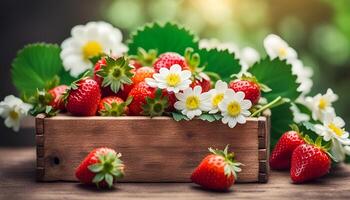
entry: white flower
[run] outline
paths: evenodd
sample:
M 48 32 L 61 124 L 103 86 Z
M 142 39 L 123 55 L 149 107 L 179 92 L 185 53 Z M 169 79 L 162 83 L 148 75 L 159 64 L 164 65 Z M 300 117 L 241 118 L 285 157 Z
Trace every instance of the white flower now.
M 209 92 L 211 96 L 211 111 L 210 109 L 209 113 L 213 114 L 218 112 L 219 110 L 218 106 L 220 102 L 224 99 L 224 96 L 228 89 L 228 85 L 226 82 L 219 80 L 218 80 L 215 85 L 215 88 L 210 90 Z
M 203 111 L 209 111 L 211 107 L 210 104 L 210 95 L 208 92 L 202 93 L 202 88 L 199 86 L 195 86 L 194 89 L 190 88 L 185 89 L 182 93 L 175 93 L 176 98 L 179 100 L 174 105 L 174 106 L 177 110 L 181 111 L 182 114 L 187 116 L 189 119 L 193 119 L 195 116 L 199 116 L 201 115 Z
M 345 155 L 346 154 L 350 156 L 350 146 L 346 146 L 342 147 L 344 148 Z
M 305 114 L 301 112 L 300 111 L 298 107 L 294 104 L 292 104 L 291 108 L 290 108 L 293 113 L 293 117 L 295 118 L 292 120 L 296 123 L 304 122 L 305 121 L 309 121 L 310 119 L 309 115 Z
M 225 124 L 228 124 L 230 128 L 231 128 L 235 127 L 237 123 L 243 124 L 246 123 L 246 119 L 250 114 L 249 109 L 251 108 L 252 104 L 249 100 L 244 100 L 245 94 L 242 92 L 235 92 L 231 89 L 230 89 L 225 92 L 224 98 L 219 104 L 219 108 L 223 117 L 221 121 Z
M 70 75 L 76 77 L 92 67 L 92 64 L 89 60 L 90 57 L 96 56 L 102 53 L 112 53 L 117 56 L 127 51 L 127 47 L 122 43 L 122 35 L 120 30 L 105 22 L 90 22 L 85 25 L 78 25 L 72 28 L 71 33 L 71 37 L 63 41 L 61 45 L 62 49 L 60 56 L 63 61 L 63 64 L 66 71 L 70 71 Z
M 304 95 L 310 92 L 313 85 L 312 76 L 313 76 L 313 72 L 312 68 L 303 65 L 303 64 L 301 60 L 296 59 L 292 61 L 291 60 L 292 69 L 292 73 L 296 75 L 297 77 L 297 83 L 300 83 L 300 86 L 296 89 Z
M 339 141 L 341 144 L 346 145 L 350 145 L 349 133 L 344 129 L 345 123 L 342 118 L 338 117 L 336 117 L 332 114 L 328 114 L 327 116 L 326 114 L 323 124 L 324 125 L 318 124 L 315 125 L 315 131 L 318 135 L 323 136 L 324 141 L 330 141 L 331 139 L 335 139 Z
M 157 73 L 153 75 L 153 79 L 151 78 L 146 78 L 145 80 L 148 85 L 152 87 L 163 89 L 165 89 L 170 92 L 178 93 L 181 90 L 187 89 L 192 82 L 190 79 L 192 73 L 188 70 L 182 70 L 181 66 L 177 64 L 170 66 L 170 70 L 166 68 L 161 68 L 158 73 Z
M 258 61 L 260 60 L 260 56 L 259 54 L 254 48 L 250 47 L 245 47 L 240 51 L 239 55 L 240 63 L 242 67 L 242 71 L 245 72 L 247 71 L 249 67 L 250 67 Z
M 336 139 L 332 139 L 332 145 L 330 150 L 331 154 L 335 159 L 336 162 L 341 162 L 345 160 L 345 157 L 346 151 L 342 144 L 337 140 Z
M 5 119 L 4 124 L 9 128 L 13 127 L 13 130 L 17 132 L 19 130 L 20 124 L 21 119 L 26 116 L 28 112 L 31 108 L 32 106 L 29 104 L 25 103 L 20 99 L 12 95 L 10 95 L 5 97 L 3 101 L 0 102 L 0 115 Z
M 287 62 L 289 62 L 297 58 L 297 54 L 295 50 L 288 45 L 283 39 L 276 35 L 272 34 L 269 34 L 264 40 L 264 47 L 268 55 L 271 59 L 274 59 L 278 57 L 281 60 L 287 60 Z
M 335 115 L 335 112 L 333 106 L 332 108 L 332 103 L 336 101 L 338 98 L 339 97 L 335 94 L 333 92 L 331 89 L 328 89 L 326 93 L 327 94 L 321 95 L 323 94 L 317 94 L 316 96 L 312 97 L 306 97 L 305 100 L 305 104 L 312 112 L 312 118 L 315 120 L 319 120 L 323 121 L 325 115 Z
M 239 48 L 235 43 L 229 42 L 220 42 L 219 40 L 215 39 L 201 39 L 199 42 L 199 47 L 201 48 L 211 50 L 209 49 L 227 50 L 231 53 L 233 53 L 237 56 L 239 56 Z

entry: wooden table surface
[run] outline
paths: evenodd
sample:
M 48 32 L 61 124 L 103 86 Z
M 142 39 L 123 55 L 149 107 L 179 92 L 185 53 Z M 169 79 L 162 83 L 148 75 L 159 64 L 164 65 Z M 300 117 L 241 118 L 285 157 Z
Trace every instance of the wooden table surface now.
M 116 200 L 123 199 L 184 199 L 188 200 L 193 199 L 228 199 L 232 200 L 237 199 L 300 199 L 304 200 L 309 199 L 350 199 L 350 166 L 341 165 L 332 170 L 331 174 L 315 182 L 302 185 L 291 184 L 289 177 L 288 172 L 272 172 L 268 184 L 236 184 L 229 192 L 221 193 L 205 191 L 201 189 L 193 184 L 173 183 L 160 184 L 158 183 L 151 184 L 145 183 L 124 183 L 118 184 L 113 190 L 98 190 L 93 187 L 87 187 L 75 182 L 65 182 L 39 183 L 35 181 L 35 148 L 22 148 L 18 149 L 4 148 L 0 148 L 0 199 L 12 199 L 17 200 L 26 199 L 41 199 L 45 200 L 54 199 L 112 199 Z

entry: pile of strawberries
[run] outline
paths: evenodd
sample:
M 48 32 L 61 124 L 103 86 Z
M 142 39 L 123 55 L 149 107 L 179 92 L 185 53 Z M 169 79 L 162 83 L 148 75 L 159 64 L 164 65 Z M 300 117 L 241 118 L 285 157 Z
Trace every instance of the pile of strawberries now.
M 174 104 L 177 100 L 173 92 L 169 92 L 165 89 L 161 90 L 157 88 L 150 87 L 145 81 L 146 78 L 152 78 L 154 74 L 159 72 L 161 68 L 169 68 L 176 64 L 181 66 L 182 70 L 190 70 L 192 74 L 192 82 L 190 87 L 201 86 L 203 92 L 208 92 L 212 87 L 212 82 L 208 75 L 201 71 L 204 69 L 198 67 L 199 61 L 195 62 L 189 58 L 173 52 L 164 53 L 157 57 L 154 52 L 148 53 L 143 50 L 142 56 L 124 56 L 116 58 L 111 56 L 105 55 L 100 58 L 96 63 L 93 70 L 93 75 L 86 75 L 72 83 L 71 86 L 60 85 L 48 91 L 52 96 L 50 103 L 54 110 L 67 111 L 75 116 L 92 116 L 96 115 L 107 116 L 116 116 L 129 115 L 134 116 L 143 115 L 151 117 L 165 115 L 170 112 L 174 111 Z M 251 101 L 254 105 L 258 103 L 261 94 L 260 87 L 256 82 L 244 79 L 238 79 L 230 82 L 229 87 L 236 92 L 241 91 L 245 93 L 245 98 Z
M 331 166 L 331 159 L 329 152 L 330 143 L 325 144 L 327 145 L 322 146 L 322 138 L 318 137 L 315 142 L 307 135 L 303 135 L 299 130 L 297 126 L 293 124 L 292 128 L 293 130 L 288 131 L 282 135 L 275 147 L 271 155 L 270 160 L 270 168 L 278 170 L 283 170 L 290 169 L 290 177 L 294 183 L 301 183 L 313 180 L 328 174 Z
M 226 191 L 233 185 L 237 177 L 237 173 L 242 170 L 238 167 L 243 164 L 236 161 L 233 153 L 228 152 L 228 146 L 223 150 L 209 148 L 210 154 L 206 156 L 192 174 L 190 178 L 195 183 L 206 189 L 218 191 Z M 121 154 L 112 149 L 103 147 L 101 148 L 96 148 L 87 155 L 76 169 L 75 175 L 80 182 L 87 185 L 94 184 L 99 188 L 112 187 L 116 181 L 124 176 L 125 170 L 125 166 L 120 158 Z

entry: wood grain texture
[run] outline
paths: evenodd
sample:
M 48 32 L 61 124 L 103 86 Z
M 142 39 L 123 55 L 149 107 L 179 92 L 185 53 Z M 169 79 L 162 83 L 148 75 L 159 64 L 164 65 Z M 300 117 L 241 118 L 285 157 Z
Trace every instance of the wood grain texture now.
M 242 171 L 239 175 L 238 182 L 266 182 L 268 176 L 266 162 L 264 166 L 259 163 L 266 161 L 268 150 L 266 141 L 267 129 L 267 122 L 265 117 L 248 119 L 247 123 L 231 129 L 220 122 L 211 123 L 200 120 L 185 121 L 177 122 L 167 117 L 159 117 L 151 119 L 147 117 L 85 117 L 58 116 L 43 119 L 43 142 L 44 154 L 41 158 L 42 152 L 38 153 L 38 169 L 44 168 L 38 176 L 40 181 L 72 181 L 76 180 L 74 174 L 75 169 L 88 152 L 97 147 L 110 147 L 123 154 L 122 158 L 126 166 L 126 177 L 120 181 L 127 182 L 190 182 L 189 178 L 193 170 L 208 153 L 207 147 L 222 148 L 229 144 L 230 150 L 235 152 L 238 161 L 244 163 Z M 264 151 L 260 151 L 259 140 L 265 140 Z M 258 174 L 265 173 L 264 179 Z M 265 156 L 259 155 L 265 152 Z
M 89 200 L 148 200 L 213 200 L 217 199 L 224 200 L 248 199 L 271 200 L 282 200 L 287 199 L 298 200 L 303 199 L 312 200 L 329 199 L 346 200 L 350 199 L 350 165 L 341 165 L 333 167 L 330 174 L 313 182 L 300 185 L 291 183 L 289 176 L 289 172 L 271 171 L 268 184 L 258 184 L 252 183 L 240 184 L 236 184 L 231 188 L 229 192 L 221 193 L 207 191 L 203 190 L 191 183 L 117 183 L 113 189 L 109 190 L 99 190 L 92 186 L 84 186 L 76 182 L 54 182 L 44 183 L 35 181 L 35 148 L 15 148 L 11 149 L 0 148 L 0 199 L 19 200 L 82 200 L 80 199 Z

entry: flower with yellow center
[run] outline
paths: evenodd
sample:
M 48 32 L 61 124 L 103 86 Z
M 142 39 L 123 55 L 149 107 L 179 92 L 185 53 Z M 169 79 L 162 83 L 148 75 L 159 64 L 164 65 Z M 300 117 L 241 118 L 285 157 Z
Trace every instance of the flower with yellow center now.
M 211 114 L 217 113 L 219 110 L 218 106 L 220 102 L 224 99 L 224 94 L 229 90 L 228 87 L 227 83 L 223 81 L 219 80 L 215 83 L 215 87 L 209 91 L 209 92 L 211 96 L 211 110 L 208 112 Z
M 187 116 L 189 119 L 193 119 L 195 116 L 199 116 L 204 112 L 209 111 L 211 107 L 210 104 L 210 96 L 209 92 L 206 92 L 202 93 L 202 89 L 201 86 L 195 86 L 193 89 L 189 87 L 182 92 L 178 93 L 175 93 L 175 95 L 178 100 L 174 105 L 175 109 L 179 110 L 182 114 Z
M 326 115 L 330 114 L 331 115 L 335 115 L 335 112 L 333 106 L 332 108 L 332 103 L 336 101 L 338 98 L 339 97 L 335 94 L 333 92 L 331 89 L 328 89 L 326 93 L 327 94 L 317 94 L 316 96 L 312 97 L 306 97 L 305 100 L 305 104 L 312 112 L 312 117 L 314 120 L 318 120 L 323 121 L 325 116 Z
M 297 54 L 295 50 L 288 45 L 283 39 L 276 35 L 272 34 L 269 34 L 264 40 L 264 47 L 268 55 L 271 59 L 279 58 L 281 60 L 287 60 L 287 62 L 290 62 L 297 58 Z
M 328 114 L 330 115 L 326 115 L 322 125 L 320 124 L 316 124 L 315 127 L 315 132 L 320 135 L 323 136 L 324 141 L 329 141 L 334 139 L 339 141 L 341 144 L 346 145 L 350 145 L 349 133 L 345 130 L 344 125 L 345 127 L 345 123 L 342 118 L 336 116 L 332 114 Z
M 177 93 L 181 90 L 187 89 L 191 83 L 190 76 L 191 78 L 191 72 L 188 70 L 182 70 L 181 66 L 177 64 L 170 66 L 170 69 L 165 68 L 161 68 L 158 73 L 154 74 L 152 78 L 146 78 L 145 80 L 148 85 L 155 88 L 165 89 L 169 92 L 172 92 Z
M 218 107 L 221 112 L 222 116 L 223 116 L 222 121 L 225 125 L 227 123 L 230 128 L 234 128 L 235 127 L 237 123 L 242 124 L 246 123 L 246 117 L 250 116 L 251 113 L 250 113 L 249 109 L 251 108 L 252 104 L 249 100 L 244 99 L 245 95 L 243 92 L 235 92 L 231 89 L 228 89 L 225 93 L 224 95 L 224 99 L 219 103 Z
M 26 116 L 28 112 L 32 107 L 30 104 L 25 103 L 20 99 L 12 95 L 8 95 L 4 100 L 0 102 L 0 114 L 5 120 L 4 122 L 6 126 L 10 128 L 12 127 L 14 131 L 18 131 L 20 126 L 20 121 Z
M 89 69 L 93 66 L 89 59 L 95 56 L 99 55 L 103 53 L 111 53 L 116 57 L 120 56 L 127 51 L 127 47 L 122 43 L 122 35 L 120 30 L 105 22 L 90 22 L 85 25 L 78 25 L 72 28 L 71 33 L 71 37 L 63 41 L 61 45 L 62 50 L 60 56 L 63 62 L 63 65 L 66 71 L 69 71 L 71 76 L 77 77 L 84 72 Z

